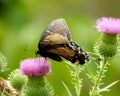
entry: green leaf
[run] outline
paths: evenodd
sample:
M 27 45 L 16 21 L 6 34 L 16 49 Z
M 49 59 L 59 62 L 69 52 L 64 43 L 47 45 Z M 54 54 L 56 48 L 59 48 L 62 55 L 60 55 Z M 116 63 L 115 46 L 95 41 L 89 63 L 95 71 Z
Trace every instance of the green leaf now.
M 62 81 L 62 83 L 64 86 L 69 96 L 73 96 L 70 91 L 66 84 Z
M 99 90 L 99 93 L 106 91 L 110 91 L 110 89 L 108 89 L 120 81 L 118 80 L 116 81 L 115 81 L 107 86 Z

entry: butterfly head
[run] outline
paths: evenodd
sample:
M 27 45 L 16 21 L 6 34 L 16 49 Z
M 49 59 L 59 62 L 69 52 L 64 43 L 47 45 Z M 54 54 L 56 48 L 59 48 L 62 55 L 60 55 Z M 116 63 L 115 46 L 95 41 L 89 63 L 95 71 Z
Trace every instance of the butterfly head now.
M 82 65 L 88 61 L 89 61 L 89 56 L 86 52 L 82 51 L 84 52 L 78 53 L 72 58 L 71 62 L 74 63 L 78 63 Z

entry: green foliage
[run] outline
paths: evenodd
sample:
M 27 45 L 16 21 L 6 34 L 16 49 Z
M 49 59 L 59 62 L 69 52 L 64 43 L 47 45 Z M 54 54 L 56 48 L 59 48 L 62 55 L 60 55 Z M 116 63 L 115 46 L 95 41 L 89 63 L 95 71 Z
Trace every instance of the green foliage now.
M 80 74 L 83 69 L 84 69 L 83 66 L 78 65 L 80 64 L 72 65 L 71 63 L 67 62 L 69 70 L 70 70 L 70 72 L 72 80 L 71 81 L 73 82 L 71 82 L 73 85 L 75 90 L 75 94 L 77 94 L 74 96 L 80 96 L 82 87 L 83 86 L 82 82 L 83 84 L 83 80 L 80 78 Z M 73 96 L 72 95 L 69 89 L 65 83 L 63 82 L 62 82 L 69 96 Z
M 101 59 L 100 64 L 97 64 L 97 69 L 98 67 L 97 73 L 94 77 L 93 73 L 91 76 L 91 72 L 88 76 L 91 78 L 93 85 L 90 91 L 90 96 L 101 96 L 101 93 L 105 91 L 109 91 L 110 90 L 109 88 L 116 84 L 116 82 L 117 84 L 119 80 L 116 81 L 108 85 L 103 88 L 101 88 L 101 84 L 102 85 L 105 83 L 101 80 L 106 76 L 105 74 L 108 70 L 108 65 L 110 65 L 109 62 L 109 60 L 113 59 L 111 58 L 115 56 L 118 50 L 118 44 L 117 39 L 118 41 L 116 33 L 115 35 L 113 34 L 103 33 L 101 39 L 98 39 L 101 41 L 99 41 L 95 44 L 94 51 L 97 52 L 95 53 L 99 55 Z
M 4 72 L 6 70 L 7 64 L 7 60 L 5 56 L 0 52 L 0 72 Z

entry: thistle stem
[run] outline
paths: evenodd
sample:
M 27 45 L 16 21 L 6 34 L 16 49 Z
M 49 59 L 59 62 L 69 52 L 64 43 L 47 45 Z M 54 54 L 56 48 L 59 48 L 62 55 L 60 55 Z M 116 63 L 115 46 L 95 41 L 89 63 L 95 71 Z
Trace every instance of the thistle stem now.
M 106 66 L 107 60 L 107 58 L 103 58 L 103 59 L 100 63 L 100 71 L 98 75 L 98 78 L 96 78 L 95 82 L 92 88 L 92 90 L 90 94 L 90 96 L 96 96 L 98 93 L 100 81 L 101 81 L 102 77 L 103 74 Z
M 75 86 L 76 96 L 80 96 L 82 85 L 82 79 L 80 79 L 80 74 L 82 69 L 81 66 L 77 65 L 74 67 L 76 67 L 75 70 L 75 75 L 76 81 Z
M 79 96 L 80 95 L 79 84 L 79 67 L 80 66 L 76 65 L 76 83 L 75 88 L 76 86 L 75 90 L 76 88 L 76 96 Z

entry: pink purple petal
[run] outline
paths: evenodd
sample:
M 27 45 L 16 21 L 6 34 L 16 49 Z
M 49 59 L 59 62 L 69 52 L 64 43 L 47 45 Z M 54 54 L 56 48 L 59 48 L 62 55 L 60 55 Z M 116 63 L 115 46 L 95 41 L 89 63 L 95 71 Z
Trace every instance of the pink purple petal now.
M 119 34 L 120 32 L 120 19 L 119 18 L 107 17 L 103 17 L 99 19 L 96 21 L 96 27 L 98 30 L 99 31 L 100 31 L 112 34 Z
M 20 62 L 20 72 L 23 74 L 30 76 L 36 76 L 49 74 L 51 70 L 50 66 L 50 62 L 44 58 L 28 58 L 30 59 L 26 59 Z

